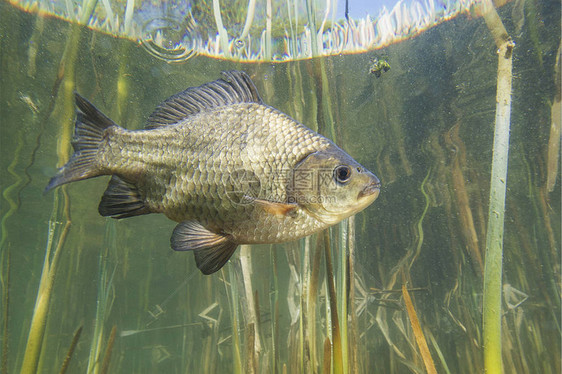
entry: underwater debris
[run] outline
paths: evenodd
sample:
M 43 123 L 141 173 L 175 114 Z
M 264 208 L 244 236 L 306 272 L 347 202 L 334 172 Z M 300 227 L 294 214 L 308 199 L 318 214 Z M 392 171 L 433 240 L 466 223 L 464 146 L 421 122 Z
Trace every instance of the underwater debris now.
M 30 97 L 31 96 L 20 91 L 19 96 L 20 100 L 26 104 L 36 116 L 39 112 L 39 107 L 37 103 Z
M 503 286 L 503 293 L 504 301 L 508 309 L 511 310 L 518 308 L 522 304 L 528 299 L 529 295 L 515 288 L 506 282 Z
M 164 361 L 168 359 L 172 356 L 165 346 L 161 345 L 157 345 L 148 348 L 151 350 L 151 355 L 153 362 L 159 364 Z
M 375 75 L 375 77 L 380 78 L 382 74 L 382 73 L 386 72 L 391 69 L 390 65 L 387 60 L 383 58 L 379 59 L 380 58 L 374 58 L 371 63 L 371 65 L 369 69 L 369 73 Z
M 216 315 L 216 319 L 208 314 L 213 310 L 218 306 L 219 306 L 218 302 L 215 302 L 212 304 L 200 313 L 197 315 L 202 318 L 206 320 L 211 322 L 213 324 L 217 324 L 219 321 L 221 312 L 219 307 L 219 313 L 217 317 Z

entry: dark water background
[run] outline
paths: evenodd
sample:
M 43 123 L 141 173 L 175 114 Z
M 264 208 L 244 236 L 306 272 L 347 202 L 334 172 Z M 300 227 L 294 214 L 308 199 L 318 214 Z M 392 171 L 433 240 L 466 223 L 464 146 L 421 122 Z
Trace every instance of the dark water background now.
M 248 352 L 248 305 L 238 252 L 222 274 L 201 276 L 190 253 L 173 253 L 168 244 L 174 223 L 157 214 L 117 221 L 98 216 L 97 206 L 108 177 L 71 184 L 63 192 L 42 193 L 58 162 L 57 144 L 72 125 L 72 101 L 64 99 L 74 88 L 120 125 L 130 129 L 141 128 L 158 102 L 183 89 L 217 79 L 223 70 L 240 69 L 250 73 L 264 101 L 328 136 L 381 179 L 383 186 L 379 200 L 355 217 L 354 280 L 350 312 L 350 360 L 358 372 L 403 373 L 425 371 L 398 291 L 408 281 L 422 325 L 439 373 L 482 373 L 482 276 L 492 151 L 497 57 L 495 44 L 481 17 L 463 15 L 401 43 L 368 53 L 278 64 L 228 62 L 200 56 L 181 64 L 169 64 L 151 57 L 137 44 L 72 26 L 60 20 L 21 12 L 4 2 L 0 5 L 1 121 L 0 175 L 2 231 L 2 320 L 3 368 L 16 373 L 22 362 L 50 232 L 55 248 L 67 222 L 71 222 L 58 262 L 39 367 L 42 373 L 59 372 L 77 327 L 83 328 L 70 363 L 69 372 L 102 372 L 102 362 L 110 348 L 109 372 L 165 373 L 250 370 L 252 353 Z M 547 165 L 552 104 L 561 87 L 555 80 L 555 63 L 560 43 L 560 1 L 526 1 L 520 14 L 511 2 L 499 12 L 515 42 L 512 116 L 504 247 L 504 294 L 503 347 L 505 372 L 560 373 L 560 175 L 552 191 L 545 185 L 550 171 Z M 304 309 L 297 316 L 306 269 L 302 242 L 251 248 L 251 286 L 258 309 L 257 331 L 261 346 L 255 364 L 259 372 L 303 371 L 302 319 L 312 320 Z M 316 359 L 311 367 L 321 370 L 327 328 L 325 259 L 321 257 L 315 324 Z M 341 275 L 340 257 L 348 222 L 336 226 L 331 234 L 336 276 Z M 368 72 L 374 57 L 385 58 L 392 67 L 378 79 Z M 73 38 L 76 34 L 75 64 L 62 64 Z M 347 294 L 340 281 L 336 284 L 340 296 Z M 111 327 L 115 326 L 115 339 L 110 343 Z M 316 239 L 309 242 L 313 258 Z M 207 319 L 199 315 L 211 306 Z

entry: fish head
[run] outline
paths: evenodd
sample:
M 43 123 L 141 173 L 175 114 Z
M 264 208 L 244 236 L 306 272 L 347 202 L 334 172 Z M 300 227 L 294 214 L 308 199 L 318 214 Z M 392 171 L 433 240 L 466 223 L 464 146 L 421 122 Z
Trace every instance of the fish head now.
M 309 214 L 327 225 L 332 225 L 362 210 L 368 206 L 378 197 L 380 190 L 380 180 L 337 146 L 332 145 L 326 149 L 314 152 L 309 154 L 296 164 L 289 179 L 288 194 L 289 201 L 297 204 Z

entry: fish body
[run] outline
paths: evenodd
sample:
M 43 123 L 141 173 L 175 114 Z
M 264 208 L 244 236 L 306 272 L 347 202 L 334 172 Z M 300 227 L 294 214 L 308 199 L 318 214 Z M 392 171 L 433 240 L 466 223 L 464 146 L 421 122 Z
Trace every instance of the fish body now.
M 321 230 L 363 209 L 375 200 L 379 193 L 380 183 L 376 177 L 328 139 L 320 135 L 281 112 L 264 104 L 251 80 L 244 72 L 224 72 L 223 78 L 177 94 L 162 103 L 150 117 L 145 129 L 133 131 L 121 128 L 80 95 L 76 94 L 77 116 L 73 144 L 75 152 L 69 161 L 49 183 L 47 190 L 66 183 L 102 175 L 113 175 L 99 205 L 100 215 L 121 218 L 151 213 L 162 213 L 178 223 L 172 235 L 171 244 L 174 250 L 194 250 L 197 265 L 203 273 L 210 274 L 220 269 L 228 260 L 239 244 L 279 243 L 300 238 Z

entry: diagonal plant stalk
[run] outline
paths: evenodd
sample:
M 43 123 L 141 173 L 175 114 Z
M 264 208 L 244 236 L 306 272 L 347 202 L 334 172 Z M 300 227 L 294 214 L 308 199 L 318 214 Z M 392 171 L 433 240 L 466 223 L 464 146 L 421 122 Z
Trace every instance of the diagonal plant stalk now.
M 115 339 L 117 327 L 114 325 L 110 333 L 106 347 L 103 362 L 102 364 L 100 373 L 103 374 L 107 374 L 109 367 L 111 355 L 112 352 Z
M 104 325 L 113 303 L 114 298 L 113 289 L 113 279 L 117 266 L 115 265 L 111 271 L 108 262 L 110 254 L 115 252 L 115 221 L 108 221 L 106 224 L 106 231 L 105 235 L 106 241 L 104 248 L 99 255 L 99 268 L 98 291 L 94 329 L 88 362 L 87 373 L 100 373 L 102 369 L 101 355 L 104 336 Z
M 483 320 L 484 357 L 485 372 L 491 374 L 499 374 L 503 372 L 501 340 L 502 305 L 501 301 L 502 291 L 502 266 L 504 221 L 509 142 L 511 103 L 512 79 L 512 59 L 514 44 L 510 38 L 496 10 L 490 0 L 485 0 L 481 5 L 481 9 L 486 24 L 493 36 L 498 50 L 498 67 L 495 127 L 490 188 L 490 199 L 488 217 L 484 279 Z
M 47 320 L 49 306 L 61 251 L 71 226 L 70 213 L 70 202 L 65 185 L 55 191 L 53 199 L 53 209 L 49 223 L 47 244 L 43 268 L 39 285 L 36 301 L 21 369 L 22 374 L 33 373 L 38 370 L 39 361 Z M 70 27 L 70 32 L 60 64 L 59 69 L 60 80 L 56 81 L 56 92 L 61 94 L 60 99 L 62 106 L 61 122 L 58 147 L 57 145 L 58 165 L 62 166 L 67 161 L 70 148 L 70 138 L 74 108 L 72 97 L 75 85 L 75 66 L 82 28 L 75 24 Z M 88 0 L 83 9 L 84 12 L 81 17 L 81 21 L 87 21 L 93 11 L 96 1 Z M 59 235 L 56 223 L 60 221 L 63 216 L 63 225 Z M 57 90 L 59 82 L 62 86 L 62 91 Z M 62 200 L 62 206 L 59 207 L 59 200 Z
M 71 225 L 69 209 L 69 199 L 64 186 L 55 192 L 53 199 L 53 209 L 49 223 L 48 238 L 46 247 L 44 263 L 39 286 L 27 342 L 21 369 L 22 374 L 31 374 L 37 371 L 47 321 L 47 317 L 54 283 L 61 252 Z M 58 226 L 59 218 L 62 214 L 65 217 L 64 224 L 59 234 Z M 59 205 L 59 199 L 63 200 L 62 208 Z
M 428 374 L 437 374 L 436 370 L 422 329 L 414 306 L 405 284 L 402 284 L 402 293 L 406 307 L 407 312 L 416 341 L 426 369 Z
M 64 185 L 54 193 L 53 202 L 53 208 L 48 228 L 46 252 L 35 305 L 20 373 L 35 373 L 38 369 L 39 361 L 47 320 L 47 316 L 60 254 L 71 224 L 70 217 L 70 201 Z M 62 106 L 61 110 L 59 135 L 57 149 L 58 165 L 62 166 L 68 159 L 72 122 L 74 115 L 74 106 L 72 97 L 75 85 L 75 66 L 82 28 L 77 23 L 70 27 L 68 39 L 59 65 L 58 74 L 53 91 L 53 106 L 57 97 Z M 89 20 L 97 1 L 93 0 L 86 0 L 80 18 L 80 22 L 84 23 Z M 63 226 L 59 234 L 56 222 L 64 221 Z M 51 114 L 52 105 L 45 113 Z M 62 206 L 58 203 L 62 198 Z M 63 90 L 58 90 L 61 85 Z

